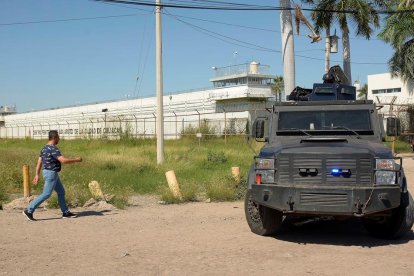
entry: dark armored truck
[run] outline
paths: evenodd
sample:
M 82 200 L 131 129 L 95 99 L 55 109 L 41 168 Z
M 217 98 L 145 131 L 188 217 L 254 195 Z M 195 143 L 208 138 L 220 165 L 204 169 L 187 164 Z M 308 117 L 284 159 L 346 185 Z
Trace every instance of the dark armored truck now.
M 257 139 L 265 142 L 249 172 L 248 185 L 245 201 L 245 214 L 249 226 L 254 233 L 261 235 L 275 235 L 280 231 L 283 221 L 290 217 L 326 216 L 342 218 L 360 218 L 368 232 L 373 236 L 390 239 L 398 238 L 410 231 L 414 221 L 414 209 L 413 200 L 407 189 L 407 180 L 404 174 L 401 158 L 394 157 L 390 149 L 383 144 L 384 139 L 383 122 L 377 113 L 377 106 L 370 100 L 355 100 L 355 87 L 342 85 L 336 73 L 331 71 L 324 78 L 325 84 L 315 84 L 312 90 L 298 90 L 289 97 L 294 101 L 275 103 L 266 118 L 257 118 L 253 124 L 252 135 Z M 391 136 L 400 131 L 398 118 L 387 118 L 387 135 Z

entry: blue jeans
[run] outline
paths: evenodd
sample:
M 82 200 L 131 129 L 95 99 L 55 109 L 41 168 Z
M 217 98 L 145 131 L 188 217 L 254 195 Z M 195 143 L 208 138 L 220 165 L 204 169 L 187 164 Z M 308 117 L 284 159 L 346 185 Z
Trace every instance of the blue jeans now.
M 45 181 L 42 194 L 32 201 L 27 209 L 29 213 L 33 213 L 38 206 L 43 202 L 49 198 L 54 190 L 57 192 L 58 198 L 58 202 L 61 209 L 62 213 L 66 213 L 69 211 L 65 200 L 65 191 L 59 177 L 58 172 L 50 170 L 42 170 L 43 176 Z

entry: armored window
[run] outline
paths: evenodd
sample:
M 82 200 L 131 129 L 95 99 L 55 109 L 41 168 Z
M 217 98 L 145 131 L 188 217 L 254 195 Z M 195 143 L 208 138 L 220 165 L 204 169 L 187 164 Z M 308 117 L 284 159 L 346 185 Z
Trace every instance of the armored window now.
M 303 130 L 304 131 L 313 135 L 330 135 L 351 134 L 356 131 L 359 134 L 371 134 L 373 133 L 371 125 L 370 114 L 369 110 L 338 110 L 334 111 L 298 111 L 280 112 L 278 118 L 277 135 L 304 135 Z

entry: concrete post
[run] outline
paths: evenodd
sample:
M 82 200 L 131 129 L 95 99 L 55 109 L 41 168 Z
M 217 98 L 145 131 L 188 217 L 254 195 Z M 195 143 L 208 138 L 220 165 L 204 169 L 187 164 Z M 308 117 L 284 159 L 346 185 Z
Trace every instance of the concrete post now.
M 29 167 L 26 163 L 24 166 L 23 164 L 23 187 L 24 197 L 29 197 L 31 192 L 30 188 L 29 179 Z
M 175 175 L 175 172 L 172 170 L 165 173 L 168 184 L 170 189 L 174 196 L 175 197 L 181 200 L 182 200 L 182 195 L 179 186 L 179 184 Z

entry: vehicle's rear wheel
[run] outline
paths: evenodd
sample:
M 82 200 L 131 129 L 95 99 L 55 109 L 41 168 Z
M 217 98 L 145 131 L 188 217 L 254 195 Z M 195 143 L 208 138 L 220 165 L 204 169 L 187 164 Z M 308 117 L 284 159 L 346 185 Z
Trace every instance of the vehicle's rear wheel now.
M 272 235 L 278 233 L 282 227 L 283 216 L 282 212 L 263 206 L 257 203 L 252 200 L 252 192 L 249 188 L 246 193 L 245 202 L 245 215 L 249 226 L 252 232 L 256 234 L 264 236 L 268 235 Z
M 408 233 L 411 229 L 413 225 L 414 221 L 414 203 L 411 195 L 407 192 L 406 196 L 408 197 L 408 204 L 402 204 L 397 208 L 391 211 L 391 215 L 387 216 L 379 217 L 368 217 L 364 218 L 363 222 L 365 227 L 369 233 L 373 236 L 380 238 L 389 239 L 396 239 L 401 237 Z

